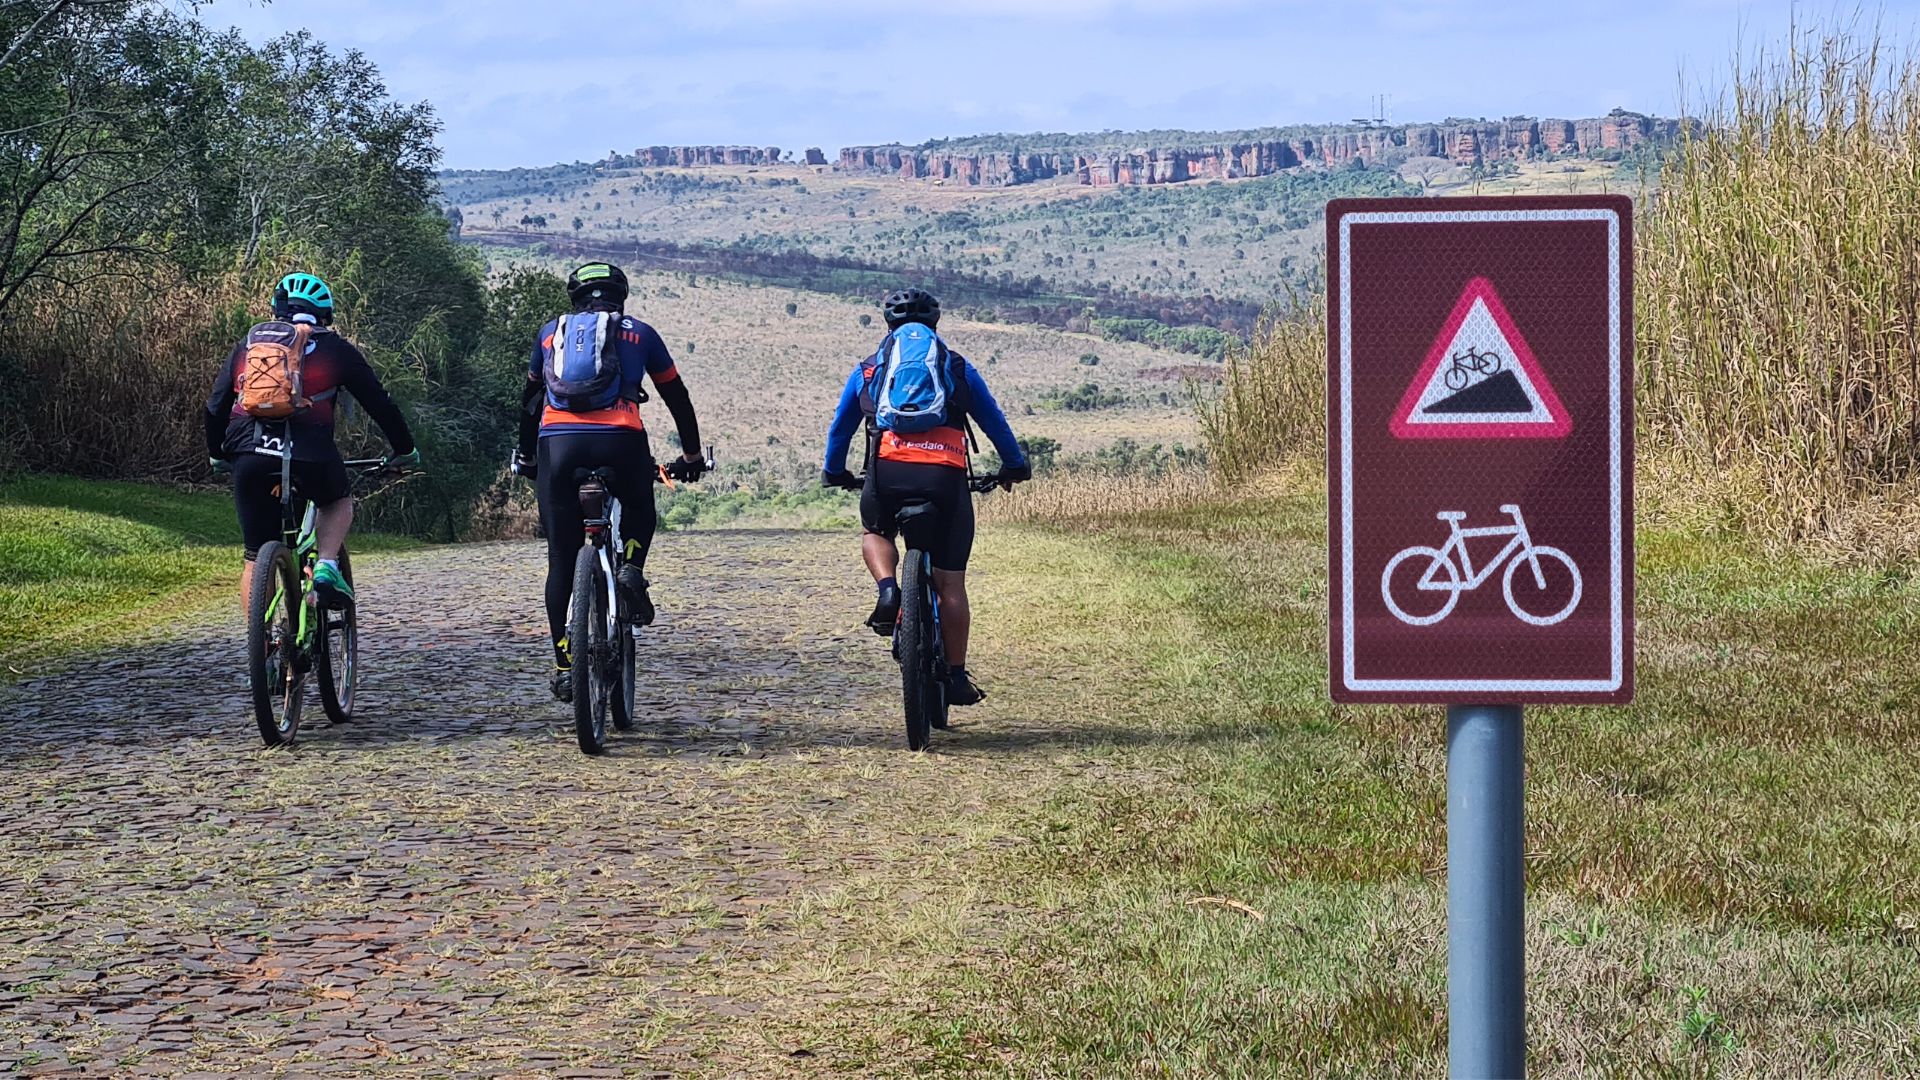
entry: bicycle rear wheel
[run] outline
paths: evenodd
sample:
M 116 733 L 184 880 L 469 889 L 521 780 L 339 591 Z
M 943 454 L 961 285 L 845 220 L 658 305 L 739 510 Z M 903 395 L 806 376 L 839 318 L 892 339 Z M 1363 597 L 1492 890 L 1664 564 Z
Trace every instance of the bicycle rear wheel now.
M 319 629 L 314 651 L 321 702 L 325 713 L 332 722 L 345 724 L 352 720 L 357 679 L 357 601 L 349 601 L 345 607 L 337 610 L 318 609 Z M 353 579 L 349 554 L 343 546 L 338 559 L 339 572 L 351 588 Z
M 607 594 L 597 549 L 584 544 L 577 557 L 570 617 L 569 634 L 573 656 L 573 706 L 577 738 L 582 752 L 597 756 L 605 751 L 606 723 L 613 692 L 610 679 Z
M 909 549 L 903 563 L 901 577 L 902 611 L 898 632 L 898 657 L 902 674 L 903 700 L 909 750 L 923 751 L 930 742 L 931 729 L 943 703 L 934 675 L 934 652 L 939 646 L 934 640 L 931 583 L 927 557 L 922 551 Z
M 294 553 L 281 542 L 271 541 L 260 548 L 253 571 L 248 609 L 248 666 L 251 695 L 257 724 L 266 747 L 291 744 L 297 734 L 302 708 L 307 661 L 297 638 L 304 599 Z

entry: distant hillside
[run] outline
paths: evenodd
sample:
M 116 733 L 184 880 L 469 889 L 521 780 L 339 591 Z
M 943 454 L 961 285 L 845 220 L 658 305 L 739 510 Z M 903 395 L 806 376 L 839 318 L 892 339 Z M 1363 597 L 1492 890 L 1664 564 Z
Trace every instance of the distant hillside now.
M 1681 124 L 1622 112 L 1595 121 L 1451 121 L 1444 125 L 1210 133 L 1152 132 L 980 137 L 925 145 L 955 147 L 1054 142 L 1082 143 L 1059 160 L 1035 152 L 852 148 L 832 167 L 817 150 L 791 155 L 771 147 L 647 147 L 595 161 L 507 171 L 451 171 L 441 174 L 442 197 L 469 240 L 497 247 L 535 246 L 550 253 L 618 252 L 663 268 L 861 297 L 903 276 L 935 283 L 957 303 L 995 317 L 1060 326 L 1093 308 L 1097 316 L 1245 334 L 1261 306 L 1317 283 L 1322 208 L 1334 197 L 1577 190 L 1645 190 L 1652 165 Z M 1092 148 L 1135 137 L 1165 139 L 1165 146 L 1111 152 Z M 1205 139 L 1276 135 L 1274 139 L 1207 144 Z

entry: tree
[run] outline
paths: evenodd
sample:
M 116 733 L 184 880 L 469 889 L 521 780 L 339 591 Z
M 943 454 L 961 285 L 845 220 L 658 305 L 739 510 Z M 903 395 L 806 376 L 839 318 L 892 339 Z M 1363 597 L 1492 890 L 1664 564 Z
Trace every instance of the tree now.
M 790 317 L 796 317 L 798 309 L 797 303 L 789 301 L 785 305 L 785 313 Z
M 1454 168 L 1453 163 L 1446 158 L 1435 156 L 1422 156 L 1409 159 L 1401 168 L 1402 175 L 1419 181 L 1423 193 L 1429 191 L 1434 182 Z
M 863 328 L 867 328 L 871 326 L 872 322 L 872 315 L 863 312 L 858 318 L 858 324 Z
M 159 254 L 168 230 L 184 209 L 181 186 L 206 117 L 218 105 L 218 87 L 197 76 L 178 18 L 121 0 L 14 0 L 0 4 L 0 195 L 0 314 L 28 287 L 37 283 L 72 289 L 106 271 L 105 258 L 142 259 Z
M 1016 441 L 1036 471 L 1042 471 L 1052 467 L 1061 445 L 1056 439 L 1045 436 L 1019 436 Z

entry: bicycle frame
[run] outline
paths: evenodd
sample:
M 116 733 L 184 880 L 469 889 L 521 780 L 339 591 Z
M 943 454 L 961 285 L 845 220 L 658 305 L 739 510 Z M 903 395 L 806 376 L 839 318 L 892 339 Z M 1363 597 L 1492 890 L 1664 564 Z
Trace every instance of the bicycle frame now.
M 294 555 L 296 566 L 300 569 L 301 592 L 295 635 L 295 647 L 304 649 L 311 645 L 316 626 L 312 618 L 314 605 L 306 602 L 312 595 L 311 569 L 317 558 L 317 507 L 304 497 L 298 500 L 304 509 L 297 523 L 294 517 L 294 498 L 290 474 L 291 450 L 289 446 L 282 453 L 281 501 L 282 505 L 282 540 Z M 350 459 L 344 463 L 350 471 L 365 472 L 379 469 L 386 464 L 385 459 Z M 279 605 L 287 599 L 277 591 L 267 610 L 268 619 L 277 616 Z
M 616 612 L 620 610 L 617 600 L 616 553 L 622 510 L 619 499 L 606 488 L 604 481 L 597 478 L 590 478 L 582 483 L 582 493 L 597 489 L 605 512 L 601 515 L 590 517 L 584 522 L 586 542 L 596 549 L 596 557 L 600 564 L 606 593 L 607 611 Z
M 1500 508 L 1514 518 L 1514 525 L 1465 528 L 1461 524 L 1465 514 L 1448 513 L 1441 515 L 1451 524 L 1451 537 L 1441 549 L 1442 560 L 1457 552 L 1459 564 L 1466 577 L 1464 582 L 1436 583 L 1437 562 L 1429 567 L 1416 584 L 1416 588 L 1426 591 L 1471 591 L 1483 584 L 1510 558 L 1527 558 L 1538 588 L 1546 589 L 1546 581 L 1518 506 L 1509 505 Z M 1467 541 L 1471 539 L 1505 536 L 1512 537 L 1494 558 L 1484 563 L 1480 571 L 1474 569 Z

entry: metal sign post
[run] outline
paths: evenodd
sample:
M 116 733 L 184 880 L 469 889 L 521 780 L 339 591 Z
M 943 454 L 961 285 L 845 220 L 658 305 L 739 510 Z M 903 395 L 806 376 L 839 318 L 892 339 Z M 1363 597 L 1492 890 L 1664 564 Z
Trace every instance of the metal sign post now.
M 1449 1070 L 1455 1078 L 1516 1078 L 1524 1076 L 1525 1052 L 1522 708 L 1516 705 L 1462 706 L 1447 709 L 1448 961 Z
M 1631 200 L 1617 196 L 1333 200 L 1327 207 L 1330 694 L 1338 702 L 1430 703 L 1447 705 L 1449 1061 L 1456 1078 L 1521 1078 L 1525 1065 L 1522 704 L 1625 704 L 1633 694 L 1632 331 Z

